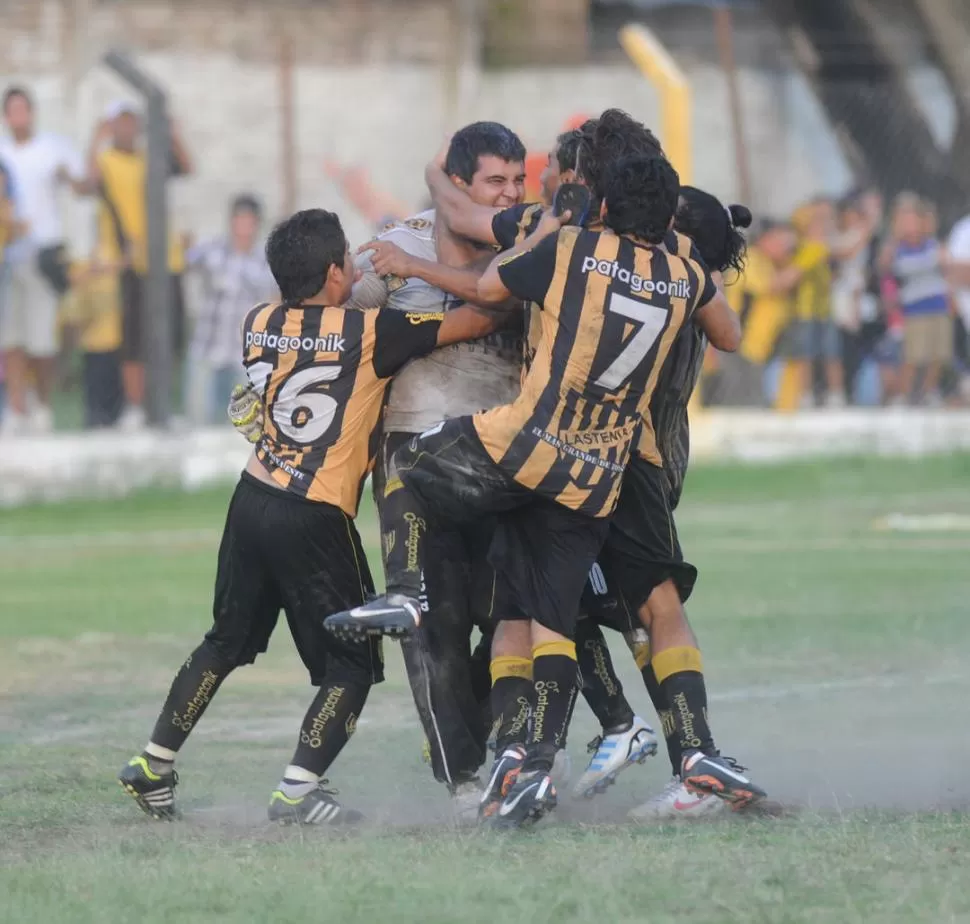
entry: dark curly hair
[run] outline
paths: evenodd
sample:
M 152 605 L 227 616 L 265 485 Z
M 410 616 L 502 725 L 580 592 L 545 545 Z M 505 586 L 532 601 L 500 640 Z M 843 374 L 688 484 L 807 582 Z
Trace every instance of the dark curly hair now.
M 578 177 L 588 186 L 594 199 L 601 200 L 605 197 L 605 176 L 610 165 L 623 157 L 638 156 L 663 155 L 662 147 L 654 134 L 641 123 L 620 109 L 607 109 L 596 119 L 588 120 L 580 129 L 582 135 L 579 145 L 577 164 Z
M 608 166 L 603 179 L 605 209 L 604 224 L 618 234 L 629 234 L 653 244 L 659 244 L 663 241 L 676 211 L 680 186 L 678 174 L 666 158 L 659 154 L 623 157 Z
M 744 206 L 735 204 L 726 207 L 715 196 L 691 186 L 681 187 L 674 228 L 692 239 L 708 267 L 723 272 L 731 268 L 739 273 L 743 270 L 746 254 L 747 241 L 740 230 L 752 226 L 752 213 Z

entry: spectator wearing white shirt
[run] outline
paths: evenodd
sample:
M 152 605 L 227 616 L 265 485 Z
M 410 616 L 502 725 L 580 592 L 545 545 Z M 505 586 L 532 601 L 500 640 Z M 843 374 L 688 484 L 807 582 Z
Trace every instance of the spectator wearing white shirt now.
M 6 253 L 10 268 L 8 297 L 0 324 L 0 348 L 4 352 L 8 406 L 3 423 L 4 434 L 14 435 L 28 428 L 43 432 L 52 428 L 51 395 L 54 378 L 54 360 L 57 350 L 57 311 L 60 298 L 67 286 L 67 274 L 63 259 L 64 232 L 58 200 L 58 188 L 67 183 L 77 192 L 85 191 L 85 168 L 80 154 L 64 139 L 53 134 L 36 132 L 34 107 L 27 90 L 12 86 L 3 95 L 3 114 L 10 135 L 0 140 L 0 158 L 9 172 L 18 198 L 18 214 L 25 224 L 25 233 Z M 32 378 L 38 401 L 28 421 L 28 384 Z
M 970 214 L 953 226 L 948 243 L 948 252 L 949 260 L 947 274 L 955 295 L 957 312 L 955 324 L 957 333 L 956 344 L 956 355 L 961 367 L 961 393 L 964 398 L 970 400 Z
M 188 415 L 194 424 L 210 424 L 224 420 L 225 405 L 233 386 L 243 381 L 241 326 L 246 313 L 256 304 L 273 298 L 278 294 L 260 242 L 261 207 L 256 199 L 247 194 L 234 199 L 231 208 L 228 235 L 190 249 L 187 255 L 187 267 L 202 274 L 204 289 L 202 306 L 195 323 L 188 356 L 186 390 Z

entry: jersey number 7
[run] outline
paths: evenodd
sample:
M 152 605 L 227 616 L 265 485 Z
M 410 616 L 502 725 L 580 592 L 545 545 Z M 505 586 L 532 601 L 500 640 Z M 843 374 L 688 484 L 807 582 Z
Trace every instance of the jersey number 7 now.
M 667 324 L 669 310 L 620 294 L 612 294 L 607 304 L 607 310 L 639 323 L 640 327 L 594 384 L 610 391 L 617 391 L 642 363 L 654 345 Z
M 314 366 L 293 372 L 282 380 L 267 408 L 276 429 L 290 441 L 299 444 L 308 444 L 320 440 L 332 425 L 338 406 L 338 402 L 328 395 L 311 390 L 323 382 L 333 381 L 340 377 L 341 367 L 337 365 Z M 274 371 L 272 364 L 260 362 L 249 367 L 247 373 L 256 391 L 264 393 Z

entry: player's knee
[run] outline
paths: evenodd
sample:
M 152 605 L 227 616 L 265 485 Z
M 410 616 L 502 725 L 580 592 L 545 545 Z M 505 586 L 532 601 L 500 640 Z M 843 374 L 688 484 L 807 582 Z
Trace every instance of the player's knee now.
M 221 667 L 223 673 L 227 674 L 236 668 L 254 662 L 260 651 L 248 647 L 237 640 L 217 634 L 209 634 L 203 644 L 207 654 Z
M 523 621 L 502 621 L 497 624 L 492 641 L 492 659 L 499 657 L 516 657 L 531 658 L 532 640 L 530 623 Z
M 669 623 L 675 621 L 686 621 L 686 614 L 681 599 L 680 593 L 673 579 L 668 578 L 653 589 L 646 603 L 640 608 L 640 617 L 644 627 L 650 630 L 656 622 Z

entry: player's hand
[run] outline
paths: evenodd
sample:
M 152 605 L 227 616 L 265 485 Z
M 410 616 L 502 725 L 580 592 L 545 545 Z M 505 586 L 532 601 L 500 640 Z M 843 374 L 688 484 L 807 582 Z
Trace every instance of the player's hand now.
M 262 435 L 263 407 L 258 395 L 250 386 L 237 385 L 233 389 L 227 411 L 228 417 L 234 428 L 252 444 L 257 443 Z
M 412 275 L 412 271 L 410 255 L 390 241 L 372 240 L 363 245 L 357 250 L 358 254 L 371 251 L 371 261 L 375 272 L 380 276 L 394 276 L 404 279 L 408 278 Z
M 558 232 L 561 228 L 567 224 L 571 216 L 571 210 L 566 210 L 560 215 L 555 215 L 551 209 L 545 209 L 539 222 L 536 228 L 536 234 L 543 237 Z

